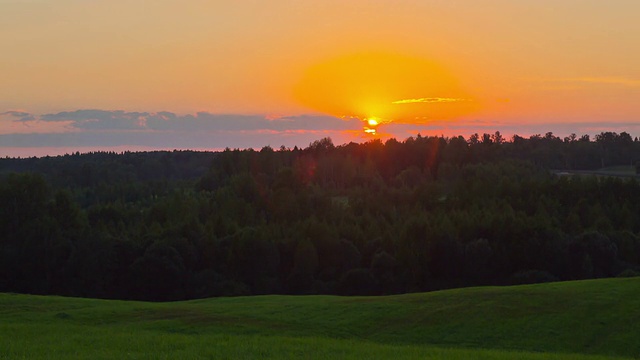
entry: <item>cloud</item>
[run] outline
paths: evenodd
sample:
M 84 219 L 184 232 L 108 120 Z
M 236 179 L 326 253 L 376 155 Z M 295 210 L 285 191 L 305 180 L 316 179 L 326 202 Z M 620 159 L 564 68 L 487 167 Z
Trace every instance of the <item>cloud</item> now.
M 398 100 L 391 103 L 394 104 L 402 104 L 423 103 L 446 103 L 459 102 L 470 101 L 470 100 L 458 98 L 443 98 L 438 97 L 434 98 L 424 98 L 408 99 Z
M 42 115 L 39 119 L 43 121 L 58 122 L 70 122 L 72 127 L 85 130 L 145 130 L 195 132 L 208 131 L 245 131 L 268 130 L 280 131 L 301 130 L 344 130 L 353 128 L 354 121 L 344 120 L 334 117 L 318 115 L 308 115 L 277 117 L 261 115 L 215 114 L 205 112 L 199 112 L 195 114 L 178 115 L 167 111 L 153 113 L 147 112 L 135 112 L 96 110 L 77 110 L 73 111 Z
M 5 111 L 7 112 L 0 113 L 0 116 L 7 116 L 16 117 L 20 119 L 16 119 L 13 121 L 31 121 L 36 119 L 35 116 L 27 112 L 21 111 Z
M 190 114 L 178 114 L 170 112 L 137 112 L 98 110 L 76 110 L 38 116 L 25 111 L 8 111 L 0 114 L 1 118 L 11 120 L 0 122 L 0 157 L 18 154 L 35 154 L 40 155 L 62 153 L 76 150 L 91 151 L 115 149 L 201 149 L 218 150 L 226 148 L 260 148 L 267 145 L 277 147 L 281 145 L 305 147 L 313 141 L 325 137 L 331 137 L 336 144 L 369 139 L 362 137 L 362 122 L 356 118 L 339 118 L 322 115 L 283 116 L 216 114 L 201 112 Z M 391 134 L 399 140 L 420 134 L 453 136 L 462 135 L 466 137 L 473 133 L 494 133 L 497 129 L 507 138 L 514 134 L 525 136 L 553 131 L 556 136 L 566 136 L 571 133 L 596 135 L 604 126 L 610 131 L 626 131 L 635 136 L 640 135 L 640 124 L 634 123 L 546 123 L 524 123 L 513 118 L 513 121 L 497 122 L 485 120 L 449 121 L 431 121 L 420 123 L 386 123 L 380 130 L 381 137 Z
M 106 130 L 113 129 L 126 130 L 139 129 L 143 129 L 145 124 L 145 119 L 151 114 L 144 112 L 127 112 L 119 110 L 117 111 L 93 110 L 77 110 L 69 112 L 62 112 L 54 114 L 47 114 L 40 116 L 39 120 L 46 121 L 71 121 L 71 126 L 80 129 Z
M 27 113 L 14 112 L 4 114 L 13 118 L 31 116 L 31 120 L 22 122 L 18 125 L 15 121 L 7 122 L 4 128 L 0 127 L 0 156 L 5 156 L 8 149 L 14 149 L 12 154 L 19 153 L 21 148 L 28 153 L 47 154 L 56 152 L 52 149 L 106 149 L 118 147 L 157 149 L 213 149 L 259 147 L 267 145 L 278 146 L 306 146 L 311 142 L 323 137 L 331 137 L 337 142 L 347 142 L 353 139 L 346 134 L 350 130 L 361 130 L 361 122 L 356 119 L 343 119 L 322 115 L 277 116 L 257 115 L 215 114 L 204 112 L 181 115 L 166 111 L 156 112 L 136 112 L 85 109 L 33 116 Z M 40 151 L 31 151 L 36 148 L 47 149 Z

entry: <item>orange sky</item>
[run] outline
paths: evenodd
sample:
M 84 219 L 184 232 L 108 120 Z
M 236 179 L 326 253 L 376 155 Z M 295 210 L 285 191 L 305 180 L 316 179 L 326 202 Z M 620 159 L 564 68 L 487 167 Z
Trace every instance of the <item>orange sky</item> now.
M 435 0 L 267 1 L 190 1 L 162 0 L 156 1 L 0 0 L 0 113 L 19 110 L 35 115 L 82 109 L 191 113 L 202 111 L 219 114 L 260 114 L 273 117 L 320 113 L 335 116 L 377 117 L 384 121 L 418 124 L 480 121 L 501 124 L 529 124 L 578 122 L 638 124 L 640 117 L 640 49 L 637 45 L 640 35 L 640 2 L 633 0 L 533 0 L 441 1 Z M 0 123 L 0 133 L 11 133 L 11 126 Z

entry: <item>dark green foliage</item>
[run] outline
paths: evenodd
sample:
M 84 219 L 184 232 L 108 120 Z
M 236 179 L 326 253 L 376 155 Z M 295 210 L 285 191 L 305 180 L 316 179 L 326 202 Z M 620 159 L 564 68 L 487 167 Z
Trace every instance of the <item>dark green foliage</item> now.
M 360 296 L 375 295 L 379 293 L 379 285 L 371 270 L 362 268 L 354 269 L 347 272 L 340 278 L 338 286 L 338 294 L 343 295 L 362 295 Z
M 295 250 L 294 257 L 293 267 L 287 279 L 287 288 L 289 293 L 296 294 L 310 294 L 316 292 L 315 286 L 314 282 L 318 267 L 318 256 L 317 251 L 313 243 L 310 240 L 306 239 L 299 242 L 298 243 Z
M 136 260 L 131 266 L 131 273 L 133 285 L 131 290 L 135 297 L 147 300 L 180 300 L 184 297 L 185 266 L 182 258 L 176 249 L 166 244 L 160 243 L 154 243 L 146 249 L 144 255 Z
M 383 250 L 375 255 L 371 263 L 371 273 L 378 285 L 378 288 L 381 294 L 393 294 L 398 292 L 402 287 L 398 277 L 399 276 L 398 272 L 399 266 L 395 258 Z
M 515 285 L 541 283 L 558 281 L 559 279 L 553 275 L 546 271 L 536 270 L 529 270 L 516 273 L 511 277 L 511 283 Z
M 261 231 L 254 228 L 244 228 L 232 242 L 227 263 L 234 278 L 248 286 L 252 293 L 257 294 L 267 294 L 281 291 L 278 279 L 278 271 L 280 260 L 280 256 L 276 244 L 269 237 L 265 230 Z
M 626 269 L 616 276 L 619 277 L 623 278 L 626 277 L 636 277 L 640 276 L 640 272 L 630 269 Z
M 326 293 L 351 295 L 386 294 L 478 285 L 497 285 L 618 276 L 640 270 L 640 186 L 630 165 L 640 157 L 640 143 L 631 141 L 627 133 L 601 133 L 592 142 L 588 137 L 560 139 L 551 133 L 524 138 L 515 135 L 509 142 L 498 132 L 465 138 L 421 137 L 335 146 L 329 138 L 321 139 L 304 149 L 227 150 L 219 153 L 175 152 L 78 154 L 52 158 L 0 159 L 0 291 L 130 299 L 169 300 L 215 296 L 276 293 L 307 294 Z M 549 169 L 592 170 L 611 165 L 626 166 L 624 171 L 594 175 L 557 175 Z

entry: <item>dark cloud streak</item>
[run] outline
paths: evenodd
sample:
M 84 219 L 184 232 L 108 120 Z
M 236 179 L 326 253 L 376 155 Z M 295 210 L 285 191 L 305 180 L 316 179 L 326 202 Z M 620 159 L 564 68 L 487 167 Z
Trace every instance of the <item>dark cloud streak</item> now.
M 201 112 L 194 114 L 179 115 L 169 112 L 159 112 L 155 113 L 95 110 L 78 110 L 74 111 L 42 115 L 39 119 L 43 121 L 70 121 L 72 127 L 85 130 L 146 130 L 169 131 L 244 131 L 267 130 L 283 131 L 298 130 L 345 130 L 357 128 L 356 122 L 343 120 L 328 116 L 313 116 L 309 115 L 284 117 L 271 120 L 264 116 L 258 115 L 216 114 Z
M 261 115 L 215 114 L 204 112 L 182 115 L 169 112 L 137 112 L 94 110 L 77 110 L 37 116 L 23 111 L 8 111 L 0 114 L 6 120 L 20 122 L 31 128 L 38 129 L 46 122 L 58 122 L 64 127 L 63 131 L 0 134 L 0 157 L 4 149 L 48 148 L 99 148 L 120 147 L 164 149 L 211 149 L 261 147 L 268 145 L 275 147 L 284 146 L 306 146 L 313 141 L 325 137 L 331 137 L 336 144 L 361 140 L 362 124 L 358 119 L 343 119 L 320 115 L 305 115 L 274 118 Z M 566 136 L 571 133 L 593 135 L 603 131 L 629 132 L 634 136 L 640 135 L 640 125 L 629 123 L 533 123 L 529 124 L 517 122 L 506 123 L 467 120 L 463 121 L 448 121 L 413 124 L 389 123 L 380 128 L 382 132 L 391 134 L 401 141 L 417 134 L 442 135 L 447 136 L 462 135 L 466 137 L 475 132 L 493 133 L 497 130 L 509 137 L 512 133 L 524 136 L 551 131 L 557 136 Z
M 5 111 L 7 112 L 0 113 L 0 116 L 6 115 L 19 118 L 13 121 L 25 122 L 28 121 L 36 120 L 35 116 L 29 113 L 21 111 Z
M 344 120 L 334 117 L 319 115 L 309 115 L 282 117 L 274 119 L 263 115 L 214 114 L 206 112 L 200 112 L 193 114 L 180 115 L 170 112 L 128 112 L 120 110 L 114 111 L 86 109 L 34 116 L 23 124 L 35 128 L 46 122 L 63 124 L 68 131 L 62 132 L 51 132 L 15 133 L 0 135 L 0 148 L 43 148 L 48 147 L 71 148 L 101 148 L 119 146 L 144 147 L 160 149 L 210 149 L 260 147 L 268 145 L 275 146 L 305 146 L 317 139 L 329 136 L 338 141 L 347 141 L 346 136 L 347 131 L 359 130 L 362 126 L 358 120 Z M 25 113 L 12 112 L 5 114 L 15 117 L 32 115 Z

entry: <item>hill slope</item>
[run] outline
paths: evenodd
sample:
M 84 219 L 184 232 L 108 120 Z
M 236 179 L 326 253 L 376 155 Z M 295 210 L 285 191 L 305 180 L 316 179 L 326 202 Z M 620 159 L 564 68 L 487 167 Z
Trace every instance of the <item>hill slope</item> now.
M 49 358 L 53 357 L 98 358 L 244 358 L 262 357 L 270 358 L 400 357 L 411 358 L 486 358 L 577 359 L 586 354 L 606 356 L 637 357 L 640 353 L 640 278 L 628 278 L 556 283 L 509 287 L 483 287 L 384 297 L 267 296 L 209 299 L 171 303 L 152 303 L 0 294 L 0 358 Z

